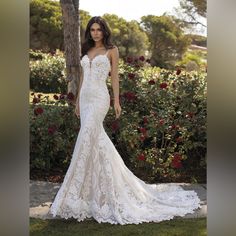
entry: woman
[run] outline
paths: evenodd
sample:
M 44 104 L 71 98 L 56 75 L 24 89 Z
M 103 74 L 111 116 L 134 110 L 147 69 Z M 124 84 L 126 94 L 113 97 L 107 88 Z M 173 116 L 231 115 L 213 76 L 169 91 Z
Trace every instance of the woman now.
M 54 216 L 58 215 L 63 218 L 67 219 L 71 217 L 81 221 L 88 217 L 93 217 L 98 223 L 107 222 L 113 224 L 138 224 L 142 222 L 158 222 L 171 219 L 175 216 L 183 216 L 188 213 L 193 213 L 193 210 L 200 207 L 200 200 L 195 191 L 185 191 L 182 187 L 170 184 L 169 185 L 157 184 L 147 184 L 143 181 L 135 176 L 125 165 L 120 155 L 106 133 L 103 126 L 103 121 L 109 109 L 110 103 L 110 98 L 106 83 L 106 80 L 110 70 L 114 97 L 114 109 L 116 113 L 116 118 L 120 118 L 121 110 L 119 99 L 119 89 L 118 66 L 119 55 L 117 47 L 112 45 L 110 41 L 111 33 L 105 21 L 100 17 L 92 17 L 88 23 L 85 33 L 85 41 L 82 48 L 82 56 L 81 65 L 83 69 L 83 75 L 80 81 L 79 90 L 76 103 L 75 113 L 81 120 L 81 126 L 72 157 L 71 162 L 61 187 L 58 192 L 51 206 L 50 211 Z

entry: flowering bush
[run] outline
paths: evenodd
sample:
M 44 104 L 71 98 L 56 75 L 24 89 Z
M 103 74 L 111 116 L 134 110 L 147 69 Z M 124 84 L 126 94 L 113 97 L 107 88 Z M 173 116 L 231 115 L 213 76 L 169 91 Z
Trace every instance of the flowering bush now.
M 61 52 L 58 51 L 53 54 L 54 55 L 37 52 L 39 53 L 32 53 L 31 51 L 30 58 L 31 56 L 30 65 L 30 89 L 35 92 L 41 92 L 48 93 L 52 92 L 59 93 L 65 93 L 67 88 L 66 86 L 65 73 L 65 61 Z
M 189 73 L 182 70 L 172 71 L 149 66 L 149 60 L 142 57 L 138 58 L 129 58 L 125 61 L 120 61 L 119 67 L 120 89 L 120 100 L 122 111 L 120 119 L 116 120 L 113 105 L 111 81 L 109 77 L 107 82 L 109 91 L 111 96 L 110 109 L 104 121 L 104 125 L 107 132 L 127 166 L 139 177 L 149 182 L 186 181 L 205 181 L 206 173 L 206 73 L 194 72 Z M 57 166 L 65 171 L 69 163 L 79 129 L 79 121 L 74 113 L 74 106 L 69 105 L 73 96 L 69 94 L 54 94 L 51 101 L 47 96 L 43 98 L 32 93 L 30 114 L 31 130 L 31 169 L 49 170 Z
M 44 96 L 41 94 L 36 94 L 31 92 L 30 117 L 30 168 L 41 170 L 46 172 L 57 167 L 65 170 L 68 166 L 72 153 L 73 146 L 79 130 L 80 124 L 79 120 L 73 115 L 74 109 L 71 102 L 73 99 L 73 94 L 68 94 L 54 95 L 51 101 L 48 96 Z
M 190 181 L 204 181 L 206 169 L 206 74 L 197 72 L 188 73 L 179 69 L 176 71 L 171 71 L 148 66 L 143 60 L 133 60 L 129 58 L 126 63 L 122 64 L 120 70 L 120 96 L 122 111 L 121 119 L 112 123 L 110 118 L 112 131 L 111 135 L 127 165 L 132 169 L 135 174 L 149 181 L 180 181 L 188 179 Z

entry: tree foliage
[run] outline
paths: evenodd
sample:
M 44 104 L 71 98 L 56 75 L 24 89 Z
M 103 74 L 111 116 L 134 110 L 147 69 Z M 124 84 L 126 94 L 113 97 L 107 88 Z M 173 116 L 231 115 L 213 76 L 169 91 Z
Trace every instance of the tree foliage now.
M 32 0 L 30 3 L 30 48 L 34 50 L 39 49 L 48 52 L 49 50 L 54 51 L 57 49 L 64 50 L 63 39 L 62 21 L 62 17 L 61 8 L 59 2 L 55 2 L 50 0 Z M 137 21 L 126 21 L 125 19 L 121 18 L 114 14 L 105 14 L 102 16 L 107 22 L 110 27 L 112 32 L 113 43 L 119 47 L 120 55 L 122 57 L 139 55 L 144 54 L 147 49 L 149 44 L 147 35 L 140 26 Z M 84 39 L 83 37 L 85 32 L 86 26 L 91 16 L 88 12 L 83 10 L 79 10 L 81 27 L 80 26 L 81 43 Z
M 30 48 L 35 50 L 36 49 L 42 49 L 43 51 L 47 51 L 51 50 L 53 51 L 58 48 L 59 49 L 63 49 L 63 40 L 62 19 L 62 15 L 60 6 L 59 2 L 48 0 L 31 0 L 30 3 Z
M 182 19 L 186 26 L 187 27 L 189 27 L 200 24 L 201 26 L 206 27 L 203 23 L 199 21 L 199 16 L 206 18 L 206 14 L 207 6 L 206 0 L 179 0 L 180 6 L 179 10 L 178 8 L 175 9 L 180 18 Z
M 203 17 L 206 17 L 207 4 L 206 0 L 185 0 L 187 5 L 188 3 L 189 5 L 192 4 L 192 6 L 197 14 L 198 14 Z
M 112 42 L 119 48 L 120 56 L 121 58 L 138 56 L 143 55 L 147 57 L 151 57 L 151 61 L 152 65 L 170 69 L 174 66 L 175 62 L 181 60 L 183 55 L 191 41 L 200 46 L 206 46 L 206 38 L 201 38 L 197 36 L 189 35 L 184 35 L 184 30 L 187 24 L 182 19 L 168 15 L 157 16 L 151 15 L 143 16 L 141 22 L 133 20 L 131 21 L 126 21 L 125 19 L 114 14 L 104 14 L 102 17 L 106 20 L 112 32 Z M 30 5 L 30 48 L 34 50 L 41 50 L 45 52 L 54 51 L 57 49 L 64 51 L 63 29 L 62 18 L 62 11 L 59 3 L 51 0 L 31 0 Z M 80 18 L 80 30 L 81 42 L 83 43 L 84 38 L 83 38 L 86 26 L 91 16 L 89 12 L 83 10 L 79 10 Z M 192 2 L 191 5 L 194 10 L 200 14 L 204 15 L 201 11 L 205 11 L 204 4 L 200 5 L 197 1 L 180 0 L 183 2 Z
M 142 30 L 137 21 L 134 20 L 129 22 L 124 19 L 117 16 L 118 15 L 110 14 L 104 14 L 104 19 L 107 20 L 112 32 L 113 41 L 119 48 L 121 57 L 130 56 L 140 55 L 145 53 L 146 52 L 144 51 L 148 49 L 148 38 L 145 32 Z
M 192 42 L 192 44 L 204 47 L 207 47 L 207 38 L 204 36 L 193 34 L 192 34 L 187 35 L 191 38 Z
M 142 17 L 142 24 L 149 38 L 150 43 L 151 59 L 151 64 L 164 68 L 173 68 L 175 61 L 181 59 L 182 56 L 191 42 L 190 38 L 182 33 L 183 31 L 180 26 L 178 22 L 171 17 L 165 15 L 159 16 L 150 15 Z

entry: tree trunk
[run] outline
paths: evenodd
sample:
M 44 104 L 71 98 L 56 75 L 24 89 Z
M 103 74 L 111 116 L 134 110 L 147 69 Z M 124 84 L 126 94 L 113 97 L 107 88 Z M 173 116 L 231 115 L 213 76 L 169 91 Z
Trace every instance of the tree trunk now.
M 73 92 L 75 99 L 77 94 L 78 90 L 80 71 L 81 73 L 80 66 L 80 31 L 79 8 L 79 0 L 60 0 L 60 4 L 62 9 L 62 20 L 63 24 L 64 42 L 64 50 L 66 65 L 66 79 L 68 83 L 68 93 Z M 73 103 L 76 100 L 74 99 Z

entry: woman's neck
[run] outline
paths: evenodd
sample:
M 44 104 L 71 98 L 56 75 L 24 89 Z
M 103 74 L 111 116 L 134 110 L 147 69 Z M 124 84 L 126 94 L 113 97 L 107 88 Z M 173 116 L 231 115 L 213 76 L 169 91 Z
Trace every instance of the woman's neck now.
M 104 47 L 105 46 L 101 43 L 97 43 L 94 45 L 94 49 L 95 47 L 96 49 Z

